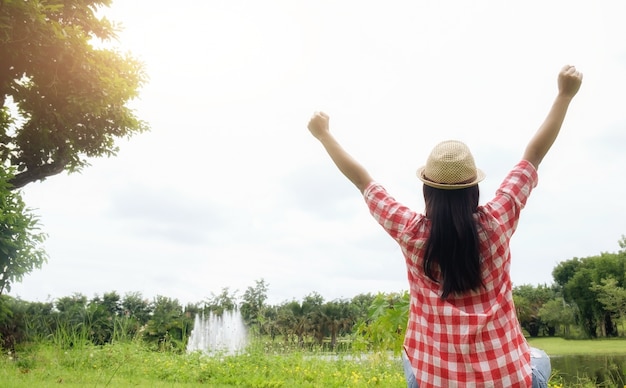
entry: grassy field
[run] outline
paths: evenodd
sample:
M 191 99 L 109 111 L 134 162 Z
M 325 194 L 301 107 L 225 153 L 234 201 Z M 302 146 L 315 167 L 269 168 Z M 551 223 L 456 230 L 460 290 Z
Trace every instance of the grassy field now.
M 542 337 L 538 338 L 533 338 L 528 341 L 531 346 L 541 349 L 552 356 L 583 355 L 626 355 L 626 340 L 622 339 L 607 339 L 585 340 L 570 340 L 554 337 Z
M 98 347 L 86 345 L 69 349 L 63 349 L 47 344 L 37 344 L 26 347 L 13 354 L 6 353 L 0 356 L 0 386 L 13 388 L 30 387 L 203 387 L 296 388 L 300 387 L 341 388 L 376 387 L 402 388 L 406 386 L 399 357 L 391 357 L 387 354 L 356 355 L 347 353 L 335 355 L 331 358 L 324 354 L 313 352 L 270 352 L 252 347 L 247 353 L 235 356 L 208 357 L 197 354 L 178 354 L 170 352 L 158 352 L 148 349 L 140 342 L 130 342 Z M 626 353 L 626 340 L 565 340 L 557 338 L 531 339 L 530 345 L 544 349 L 551 355 Z M 565 385 L 559 376 L 554 376 L 550 388 L 571 387 L 595 387 L 589 379 L 581 378 L 579 383 Z M 623 388 L 618 383 L 609 386 Z
M 106 387 L 190 387 L 201 386 L 208 387 L 293 388 L 302 387 L 401 387 L 405 386 L 402 368 L 399 359 L 391 359 L 386 355 L 369 355 L 356 360 L 353 355 L 337 356 L 330 360 L 313 352 L 291 352 L 283 354 L 269 354 L 253 350 L 239 356 L 207 357 L 196 354 L 181 355 L 169 352 L 157 352 L 149 350 L 140 344 L 116 344 L 102 347 L 85 346 L 81 349 L 59 349 L 49 346 L 37 346 L 23 351 L 11 357 L 5 356 L 0 359 L 0 386 L 16 388 L 25 387 Z

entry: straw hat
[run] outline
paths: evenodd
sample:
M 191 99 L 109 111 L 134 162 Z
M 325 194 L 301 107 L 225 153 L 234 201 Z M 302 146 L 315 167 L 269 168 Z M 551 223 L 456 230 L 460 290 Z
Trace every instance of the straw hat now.
M 442 189 L 460 189 L 470 187 L 476 185 L 485 178 L 484 172 L 476 167 L 474 159 L 467 145 L 459 141 L 453 140 L 448 140 L 440 143 L 435 146 L 428 158 L 425 166 L 421 167 L 417 170 L 417 176 L 425 184 L 432 187 Z

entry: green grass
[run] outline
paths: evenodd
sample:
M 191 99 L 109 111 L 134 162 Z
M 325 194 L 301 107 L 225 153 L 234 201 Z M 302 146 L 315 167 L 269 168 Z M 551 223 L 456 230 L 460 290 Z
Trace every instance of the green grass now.
M 283 354 L 269 354 L 253 351 L 236 356 L 208 357 L 197 354 L 177 354 L 169 352 L 155 352 L 138 343 L 109 345 L 102 347 L 85 346 L 81 349 L 60 349 L 46 344 L 23 349 L 16 355 L 0 357 L 0 381 L 3 386 L 18 387 L 106 387 L 193 387 L 197 386 L 218 387 L 282 388 L 313 387 L 405 387 L 403 371 L 399 359 L 391 359 L 385 354 L 372 354 L 357 361 L 346 354 L 330 361 L 313 353 L 290 352 Z
M 278 351 L 264 349 L 262 345 L 252 346 L 248 352 L 235 356 L 208 357 L 197 354 L 177 354 L 173 352 L 158 352 L 149 348 L 140 341 L 133 341 L 99 347 L 88 345 L 66 348 L 50 343 L 39 343 L 24 347 L 15 354 L 0 354 L 0 387 L 35 387 L 203 387 L 296 388 L 300 387 L 347 388 L 369 387 L 402 388 L 406 386 L 399 357 L 391 357 L 387 354 L 369 354 L 354 358 L 356 354 L 346 353 L 336 354 L 330 359 L 320 352 L 310 351 L 303 352 L 290 350 Z M 531 345 L 546 350 L 549 355 L 606 354 L 626 354 L 626 340 L 566 340 L 559 338 L 536 338 L 528 340 Z M 596 387 L 584 374 L 576 384 L 564 383 L 557 370 L 550 384 L 551 388 L 568 387 Z
M 619 375 L 618 370 L 612 370 L 619 365 L 607 365 L 608 360 L 598 361 L 596 356 L 626 356 L 626 340 L 622 338 L 618 339 L 572 340 L 554 337 L 529 338 L 528 342 L 531 346 L 542 349 L 552 357 L 569 357 L 566 368 L 569 372 L 557 370 L 558 364 L 555 359 L 552 363 L 552 374 L 549 387 L 554 388 L 576 387 L 581 388 L 593 388 L 598 386 L 610 388 L 621 388 L 626 386 Z M 602 364 L 601 368 L 596 370 L 598 362 Z M 597 384 L 593 381 L 603 382 Z
M 623 338 L 619 339 L 574 340 L 570 340 L 554 337 L 540 337 L 538 338 L 532 338 L 528 340 L 529 344 L 534 347 L 544 350 L 549 356 L 584 355 L 626 355 L 626 342 Z

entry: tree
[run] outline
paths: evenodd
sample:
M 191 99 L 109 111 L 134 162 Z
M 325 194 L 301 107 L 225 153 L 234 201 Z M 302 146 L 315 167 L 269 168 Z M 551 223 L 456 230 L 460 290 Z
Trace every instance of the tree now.
M 527 330 L 532 337 L 538 336 L 541 329 L 545 322 L 540 321 L 539 312 L 540 308 L 548 301 L 554 298 L 555 290 L 544 284 L 536 286 L 526 284 L 514 287 L 513 292 L 513 296 L 519 322 L 522 327 Z
M 10 292 L 12 283 L 21 281 L 22 277 L 36 268 L 40 268 L 47 260 L 47 256 L 42 247 L 46 235 L 38 230 L 38 220 L 25 205 L 20 193 L 11 191 L 7 179 L 9 175 L 0 167 L 0 296 L 5 289 Z
M 317 292 L 312 292 L 303 298 L 301 305 L 301 314 L 298 318 L 300 319 L 300 328 L 307 328 L 303 332 L 305 336 L 310 336 L 316 339 L 319 344 L 322 343 L 324 334 L 325 318 L 323 314 L 322 307 L 325 302 L 323 296 Z M 302 335 L 300 338 L 304 338 Z
M 365 294 L 361 293 L 363 294 L 359 294 L 352 298 L 351 303 L 355 311 L 355 319 L 358 320 L 363 320 L 363 321 L 367 320 L 370 307 L 375 300 L 376 296 L 370 293 Z
M 576 273 L 583 265 L 582 260 L 576 257 L 575 257 L 570 260 L 568 260 L 561 262 L 553 269 L 552 274 L 555 281 L 559 286 L 564 287 Z
M 10 352 L 14 351 L 17 344 L 25 340 L 27 336 L 26 312 L 27 304 L 21 300 L 12 298 L 6 295 L 0 295 L 0 349 L 7 350 Z
M 265 307 L 265 302 L 267 299 L 268 284 L 262 279 L 255 281 L 255 287 L 248 287 L 243 296 L 240 309 L 243 319 L 248 325 L 257 324 L 259 323 L 259 319 Z
M 185 324 L 183 309 L 178 300 L 159 295 L 153 300 L 153 309 L 151 319 L 147 322 L 144 337 L 150 342 L 156 342 L 157 346 L 159 350 L 182 350 L 186 336 L 187 328 Z
M 104 47 L 116 38 L 117 28 L 105 18 L 96 16 L 97 7 L 110 6 L 111 0 L 33 0 L 27 1 L 3 0 L 0 6 L 0 214 L 0 294 L 13 283 L 44 263 L 46 259 L 45 252 L 39 247 L 46 236 L 38 232 L 36 220 L 25 207 L 17 190 L 32 182 L 43 180 L 62 171 L 75 172 L 88 165 L 87 158 L 116 155 L 118 149 L 114 141 L 148 130 L 148 125 L 137 118 L 128 103 L 136 97 L 146 78 L 142 63 L 128 55 Z
M 586 334 L 590 337 L 597 337 L 598 335 L 617 336 L 617 327 L 614 321 L 616 311 L 611 311 L 600 301 L 601 295 L 601 288 L 590 287 L 593 283 L 600 286 L 603 279 L 612 278 L 616 280 L 615 286 L 624 288 L 626 281 L 626 255 L 623 250 L 617 253 L 603 253 L 599 255 L 580 259 L 575 258 L 559 264 L 553 271 L 554 280 L 562 287 L 564 300 L 576 304 L 579 322 Z M 620 247 L 625 243 L 623 238 L 619 241 Z
M 150 318 L 152 311 L 152 307 L 148 300 L 143 298 L 142 294 L 139 292 L 130 292 L 126 293 L 121 303 L 122 313 L 127 316 L 135 320 L 139 326 L 146 324 Z
M 95 14 L 99 6 L 110 6 L 111 0 L 82 0 L 76 1 L 54 0 L 4 1 L 0 3 L 0 159 L 4 167 L 13 166 L 17 172 L 9 181 L 14 190 L 64 171 L 75 172 L 88 165 L 87 157 L 114 156 L 118 150 L 114 142 L 115 138 L 128 137 L 148 129 L 147 125 L 138 119 L 127 104 L 136 97 L 146 78 L 142 64 L 129 55 L 105 48 L 103 44 L 116 39 L 117 28 L 105 18 L 100 18 Z
M 337 343 L 338 337 L 343 334 L 350 333 L 356 321 L 356 307 L 346 300 L 335 300 L 324 303 L 321 313 L 324 318 L 324 334 L 330 337 L 330 350 L 335 350 Z
M 304 298 L 302 303 L 293 300 L 288 302 L 284 302 L 278 307 L 277 316 L 277 324 L 288 343 L 291 340 L 296 340 L 299 346 L 304 346 L 306 337 L 310 335 L 315 331 L 314 318 L 317 313 L 320 309 L 324 299 L 318 293 L 313 293 Z
M 548 325 L 548 331 L 550 336 L 553 336 L 558 328 L 562 325 L 564 334 L 569 334 L 569 327 L 574 321 L 575 315 L 574 310 L 571 306 L 567 304 L 563 298 L 557 298 L 546 301 L 539 310 L 538 314 L 541 321 L 542 322 Z
M 90 338 L 93 343 L 97 345 L 101 345 L 112 342 L 117 329 L 117 334 L 121 334 L 119 328 L 121 312 L 120 297 L 115 290 L 104 294 L 101 298 L 97 295 L 92 298 L 87 307 L 86 323 L 90 330 Z
M 230 293 L 229 288 L 224 286 L 220 294 L 211 293 L 212 296 L 205 303 L 205 307 L 204 312 L 212 312 L 220 317 L 224 311 L 233 311 L 237 309 L 237 291 Z
M 606 311 L 613 315 L 614 320 L 623 322 L 623 318 L 626 317 L 626 289 L 618 285 L 618 281 L 614 278 L 609 276 L 609 277 L 601 279 L 600 284 L 593 282 L 591 286 L 591 290 L 597 293 L 597 299 L 604 307 Z

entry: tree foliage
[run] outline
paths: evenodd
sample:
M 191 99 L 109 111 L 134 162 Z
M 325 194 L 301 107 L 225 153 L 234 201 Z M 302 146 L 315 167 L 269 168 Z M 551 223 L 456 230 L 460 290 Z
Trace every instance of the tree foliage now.
M 53 303 L 31 303 L 0 296 L 0 346 L 12 346 L 17 342 L 34 338 L 51 338 L 64 346 L 75 346 L 86 343 L 103 344 L 121 340 L 141 338 L 156 349 L 180 352 L 184 350 L 196 315 L 210 311 L 218 314 L 224 311 L 236 309 L 248 312 L 247 328 L 264 340 L 264 345 L 283 350 L 285 346 L 321 348 L 329 350 L 348 349 L 374 351 L 400 351 L 403 342 L 410 308 L 409 292 L 394 293 L 360 294 L 351 299 L 325 300 L 321 294 L 313 292 L 305 296 L 301 301 L 293 300 L 270 306 L 266 304 L 268 286 L 262 279 L 245 291 L 242 302 L 238 303 L 237 293 L 225 288 L 202 303 L 188 304 L 184 309 L 177 300 L 159 296 L 150 303 L 138 293 L 131 293 L 122 298 L 114 291 L 89 299 L 79 293 L 58 299 Z M 580 330 L 587 336 L 616 336 L 621 322 L 623 336 L 623 325 L 626 312 L 625 272 L 626 266 L 626 252 L 622 250 L 615 254 L 603 253 L 597 256 L 574 259 L 557 264 L 553 274 L 556 282 L 551 285 L 520 285 L 512 290 L 520 323 L 532 336 L 551 335 L 579 336 Z M 575 334 L 570 334 L 570 326 L 579 327 Z
M 262 279 L 255 281 L 255 287 L 248 287 L 244 293 L 242 302 L 240 308 L 241 313 L 244 320 L 247 324 L 254 324 L 259 322 L 259 317 L 263 317 L 263 311 L 267 297 L 267 293 L 269 285 Z
M 142 64 L 131 56 L 104 47 L 116 38 L 117 28 L 110 21 L 97 15 L 97 8 L 110 5 L 110 0 L 2 0 L 0 6 L 0 294 L 47 260 L 41 244 L 46 236 L 37 229 L 37 220 L 24 205 L 18 190 L 28 184 L 65 171 L 71 172 L 78 171 L 88 164 L 88 158 L 115 155 L 118 150 L 114 140 L 148 130 L 147 124 L 137 118 L 128 103 L 137 96 L 146 78 Z
M 47 260 L 47 256 L 42 246 L 46 236 L 38 227 L 38 220 L 26 206 L 19 191 L 11 191 L 8 182 L 10 175 L 0 168 L 0 296 L 5 290 L 10 292 L 12 283 L 21 281 L 22 277 L 36 268 L 40 268 Z
M 518 286 L 513 289 L 513 296 L 519 322 L 522 327 L 527 330 L 532 337 L 537 337 L 546 322 L 542 322 L 540 318 L 540 309 L 545 303 L 555 297 L 555 291 L 550 287 L 546 285 L 531 286 L 527 284 Z M 546 329 L 551 330 L 555 327 L 546 327 Z
M 235 310 L 238 306 L 237 297 L 237 291 L 230 292 L 229 287 L 224 287 L 219 294 L 211 293 L 211 297 L 206 300 L 204 304 L 204 313 L 212 312 L 220 317 L 224 311 L 231 311 Z
M 28 1 L 7 0 L 0 2 L 0 159 L 5 167 L 14 166 L 17 174 L 9 180 L 14 189 L 64 171 L 77 171 L 88 164 L 87 158 L 114 155 L 118 150 L 114 142 L 116 138 L 127 137 L 147 129 L 147 125 L 138 119 L 127 104 L 137 95 L 146 78 L 142 64 L 130 56 L 105 47 L 103 43 L 116 39 L 117 28 L 107 19 L 97 16 L 97 8 L 110 5 L 111 0 L 32 0 Z
M 578 313 L 577 319 L 587 336 L 594 338 L 600 336 L 618 336 L 618 330 L 617 322 L 622 316 L 619 305 L 622 289 L 626 288 L 626 251 L 622 249 L 616 253 L 603 253 L 599 255 L 582 258 L 575 258 L 560 263 L 553 269 L 553 276 L 558 287 L 562 289 L 563 296 L 568 303 L 572 303 L 577 307 Z M 624 237 L 618 242 L 623 249 Z
M 556 297 L 556 298 L 546 301 L 540 308 L 538 312 L 538 317 L 541 322 L 547 324 L 549 335 L 555 335 L 558 328 L 563 328 L 563 334 L 568 335 L 570 327 L 575 321 L 575 309 L 570 305 L 561 297 Z
M 600 302 L 606 311 L 617 321 L 622 321 L 626 316 L 626 289 L 618 285 L 618 281 L 610 276 L 605 278 L 601 279 L 600 284 L 594 282 L 590 287 L 592 291 L 596 292 L 598 302 Z

